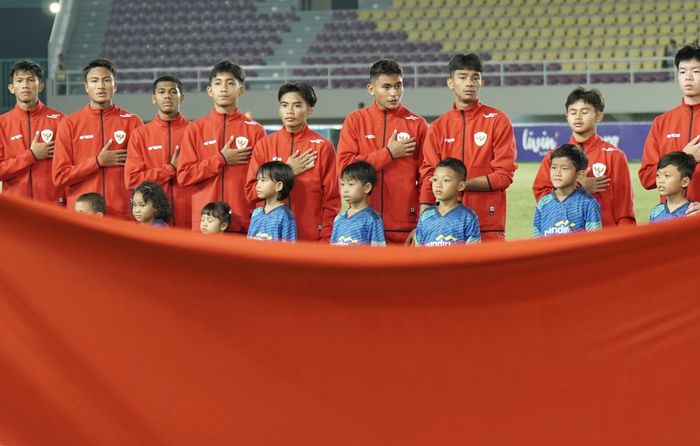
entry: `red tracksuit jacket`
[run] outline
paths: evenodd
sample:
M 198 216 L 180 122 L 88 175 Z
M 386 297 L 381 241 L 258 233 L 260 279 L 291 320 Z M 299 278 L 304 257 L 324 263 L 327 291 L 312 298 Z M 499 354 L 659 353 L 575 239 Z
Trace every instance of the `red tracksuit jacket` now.
M 38 201 L 57 204 L 65 202 L 65 188 L 54 185 L 51 172 L 53 159 L 37 160 L 29 149 L 34 138 L 36 131 L 40 132 L 39 141 L 46 143 L 55 139 L 59 123 L 64 117 L 63 113 L 57 111 L 38 101 L 36 108 L 30 111 L 23 110 L 17 105 L 11 110 L 0 116 L 0 181 L 2 181 L 2 192 L 11 195 L 30 198 Z
M 125 182 L 127 189 L 133 189 L 143 182 L 150 181 L 160 184 L 169 198 L 174 212 L 174 226 L 188 229 L 192 228 L 192 212 L 191 208 L 192 194 L 192 187 L 183 187 L 178 184 L 176 178 L 176 170 L 170 163 L 176 147 L 180 145 L 183 135 L 190 122 L 179 113 L 175 119 L 167 121 L 162 120 L 158 115 L 149 123 L 135 130 L 130 139 L 128 147 L 128 154 L 125 169 Z
M 318 153 L 314 167 L 294 177 L 294 185 L 287 203 L 295 216 L 297 227 L 297 239 L 310 241 L 329 240 L 332 230 L 333 221 L 341 208 L 335 153 L 332 143 L 305 125 L 300 133 L 289 133 L 284 128 L 265 137 L 256 144 L 248 169 L 246 191 L 248 198 L 251 202 L 259 201 L 256 192 L 256 176 L 259 166 L 267 162 L 276 160 L 285 162 L 293 152 L 299 150 L 301 154 L 311 148 Z
M 475 211 L 478 217 L 483 238 L 487 238 L 489 232 L 502 234 L 505 230 L 506 216 L 506 190 L 512 182 L 515 169 L 516 149 L 514 135 L 510 120 L 505 113 L 476 101 L 471 108 L 461 111 L 454 107 L 431 124 L 427 132 L 424 147 L 424 161 L 421 171 L 422 185 L 420 199 L 421 204 L 434 204 L 435 200 L 431 186 L 431 180 L 435 166 L 443 158 L 451 157 L 462 160 L 467 168 L 468 179 L 483 176 L 487 177 L 491 190 L 486 192 L 467 192 L 463 194 L 462 203 Z
M 638 173 L 642 186 L 646 189 L 656 189 L 656 176 L 658 161 L 666 154 L 673 151 L 681 151 L 695 137 L 700 134 L 700 105 L 688 105 L 683 101 L 680 105 L 657 117 L 653 122 L 645 143 L 641 165 Z M 687 198 L 692 201 L 700 201 L 700 162 L 695 171 L 687 190 Z
M 425 120 L 401 105 L 396 110 L 380 110 L 373 102 L 368 108 L 354 111 L 347 116 L 343 124 L 338 145 L 338 175 L 350 164 L 358 160 L 362 160 L 372 164 L 377 171 L 378 181 L 369 199 L 369 203 L 382 217 L 387 241 L 395 243 L 403 243 L 408 235 L 416 226 L 419 209 L 419 171 L 423 158 L 423 143 L 428 125 Z M 416 139 L 417 145 L 414 154 L 409 157 L 393 159 L 387 146 L 394 129 Z
M 600 204 L 602 225 L 605 227 L 628 224 L 636 224 L 634 212 L 633 196 L 627 159 L 624 152 L 601 139 L 598 135 L 594 134 L 582 143 L 577 142 L 572 136 L 568 144 L 578 145 L 588 156 L 588 167 L 592 169 L 587 176 L 606 175 L 611 179 L 609 185 L 605 192 L 592 194 Z M 543 159 L 533 184 L 533 192 L 537 201 L 554 190 L 550 179 L 551 155 L 551 150 Z
M 139 117 L 115 105 L 105 110 L 93 109 L 88 105 L 61 120 L 56 141 L 53 168 L 54 184 L 67 187 L 67 205 L 72 208 L 77 198 L 86 192 L 97 192 L 104 196 L 107 207 L 107 215 L 133 220 L 130 204 L 130 194 L 124 183 L 124 170 L 123 166 L 102 167 L 98 165 L 97 157 L 105 144 L 111 139 L 112 143 L 110 150 L 126 150 L 133 131 L 144 123 Z
M 246 234 L 253 208 L 246 198 L 245 185 L 248 165 L 226 165 L 224 158 L 220 151 L 232 135 L 236 139 L 231 148 L 254 147 L 257 142 L 265 136 L 263 127 L 255 121 L 249 120 L 238 110 L 229 114 L 222 114 L 213 109 L 210 114 L 194 121 L 188 126 L 182 140 L 177 172 L 178 182 L 183 186 L 193 186 L 192 197 L 192 230 L 199 230 L 201 209 L 208 203 L 214 201 L 226 201 L 231 208 L 232 218 L 229 231 Z

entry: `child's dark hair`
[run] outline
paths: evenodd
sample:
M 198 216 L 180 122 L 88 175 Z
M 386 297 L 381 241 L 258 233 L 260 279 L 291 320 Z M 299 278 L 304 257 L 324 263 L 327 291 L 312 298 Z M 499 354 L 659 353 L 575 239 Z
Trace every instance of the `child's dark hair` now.
M 157 220 L 170 221 L 173 215 L 171 207 L 167 197 L 163 189 L 158 184 L 151 182 L 143 182 L 132 191 L 132 201 L 133 203 L 133 198 L 136 193 L 141 193 L 144 202 L 152 202 L 155 209 L 154 218 Z
M 104 197 L 100 194 L 95 192 L 91 192 L 80 195 L 75 202 L 83 202 L 89 205 L 93 212 L 98 213 L 106 214 L 106 203 Z
M 457 175 L 460 181 L 465 181 L 467 176 L 467 169 L 465 165 L 461 160 L 454 158 L 448 157 L 440 160 L 435 168 L 442 167 L 448 168 L 454 171 Z
M 288 165 L 280 161 L 272 161 L 262 164 L 258 169 L 257 176 L 265 176 L 276 182 L 282 182 L 283 186 L 282 190 L 278 194 L 277 200 L 284 200 L 289 196 L 294 184 L 294 174 L 292 168 Z
M 10 67 L 9 74 L 9 80 L 11 84 L 13 77 L 16 72 L 23 71 L 31 72 L 38 80 L 38 81 L 42 81 L 43 79 L 44 70 L 42 66 L 32 61 L 28 60 L 21 60 L 16 62 Z
M 212 69 L 209 74 L 209 83 L 211 84 L 212 80 L 219 74 L 225 73 L 229 73 L 233 75 L 242 85 L 245 81 L 245 72 L 243 68 L 237 64 L 229 60 L 225 59 L 217 63 Z
M 170 75 L 164 75 L 159 77 L 153 82 L 152 87 L 153 95 L 155 95 L 157 87 L 160 82 L 171 82 L 175 83 L 180 93 L 184 92 L 183 91 L 183 85 L 181 81 L 177 77 Z
M 222 201 L 218 201 L 216 202 L 211 202 L 207 204 L 203 207 L 201 211 L 201 215 L 208 215 L 218 219 L 223 223 L 225 222 L 229 227 L 231 223 L 231 211 L 230 207 L 226 202 Z
M 579 101 L 592 106 L 597 112 L 604 112 L 605 102 L 602 93 L 597 89 L 592 89 L 588 90 L 579 86 L 570 93 L 567 98 L 565 104 L 565 110 L 568 110 L 569 106 Z
M 449 61 L 448 68 L 449 72 L 449 76 L 452 77 L 455 71 L 461 70 L 465 70 L 474 71 L 479 73 L 483 73 L 483 64 L 481 60 L 477 54 L 472 53 L 468 54 L 457 54 Z
M 382 59 L 375 62 L 370 68 L 369 74 L 370 76 L 370 83 L 373 83 L 379 76 L 384 75 L 396 75 L 403 76 L 403 71 L 401 66 L 396 60 L 392 59 Z
M 681 151 L 674 151 L 666 154 L 658 161 L 657 169 L 661 169 L 670 165 L 675 166 L 678 170 L 682 178 L 688 177 L 686 178 L 692 179 L 693 174 L 696 167 L 696 159 L 691 155 Z
M 564 144 L 552 151 L 551 160 L 558 158 L 568 158 L 573 164 L 577 172 L 578 171 L 585 170 L 588 164 L 588 159 L 586 154 L 578 146 L 571 144 Z
M 368 193 L 370 196 L 377 182 L 377 174 L 375 168 L 367 162 L 363 161 L 357 161 L 350 164 L 343 169 L 341 176 L 342 179 L 359 181 L 363 185 L 369 183 L 373 186 Z
M 83 69 L 84 80 L 87 81 L 87 76 L 90 70 L 94 68 L 104 68 L 111 72 L 111 73 L 116 80 L 117 75 L 116 68 L 114 64 L 109 60 L 101 58 L 91 60 Z
M 315 92 L 312 86 L 305 82 L 290 82 L 292 83 L 287 83 L 281 86 L 278 92 L 278 101 L 281 101 L 282 96 L 287 93 L 292 92 L 298 93 L 305 101 L 309 107 L 314 107 L 317 102 L 317 97 Z
M 688 44 L 683 47 L 677 52 L 675 57 L 674 62 L 676 69 L 678 69 L 680 62 L 683 62 L 691 60 L 696 60 L 700 61 L 700 47 L 695 43 L 691 43 L 693 44 Z

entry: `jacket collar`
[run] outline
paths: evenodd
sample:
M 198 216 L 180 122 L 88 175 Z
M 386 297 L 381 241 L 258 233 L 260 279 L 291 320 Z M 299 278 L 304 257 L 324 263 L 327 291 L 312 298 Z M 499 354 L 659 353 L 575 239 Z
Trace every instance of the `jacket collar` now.
M 382 110 L 377 106 L 376 101 L 373 101 L 368 108 L 369 112 L 373 115 L 378 116 L 382 116 L 382 118 L 385 114 L 388 116 L 394 116 L 403 113 L 404 109 L 403 104 L 399 103 L 396 109 L 391 110 L 387 109 L 386 110 Z
M 33 110 L 23 110 L 16 102 L 14 109 L 16 113 L 26 114 L 28 112 L 32 118 L 36 117 L 45 112 L 45 107 L 46 109 L 45 103 L 44 105 L 42 101 L 38 100 L 36 106 Z
M 168 121 L 161 118 L 159 114 L 156 114 L 153 121 L 157 123 L 158 127 L 165 128 L 169 127 L 168 126 L 169 121 L 172 126 L 176 128 L 186 125 L 188 122 L 180 112 L 175 118 L 175 119 Z
M 589 148 L 592 146 L 597 145 L 601 140 L 600 136 L 596 132 L 585 140 L 581 142 L 577 141 L 572 134 L 569 141 L 569 144 L 575 145 L 579 147 Z
M 483 106 L 483 104 L 477 99 L 469 109 L 463 110 L 464 114 L 469 118 L 476 116 L 480 111 Z M 452 111 L 454 114 L 461 115 L 462 110 L 457 109 L 456 105 L 453 103 Z

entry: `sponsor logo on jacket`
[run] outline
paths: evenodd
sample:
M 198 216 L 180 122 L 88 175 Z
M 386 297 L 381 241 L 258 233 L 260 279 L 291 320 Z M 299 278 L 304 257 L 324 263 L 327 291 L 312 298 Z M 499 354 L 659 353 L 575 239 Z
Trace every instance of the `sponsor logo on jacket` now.
M 14 135 L 10 137 L 10 140 L 13 141 L 17 140 L 22 138 L 24 136 L 21 134 L 16 134 L 18 135 Z
M 79 136 L 79 140 L 84 140 L 93 139 L 94 137 L 95 136 L 91 134 L 87 134 L 85 135 L 81 135 Z
M 420 118 L 414 115 L 409 115 L 411 116 L 408 116 L 404 119 L 411 120 L 419 120 Z
M 53 114 L 49 115 L 47 115 L 45 116 L 49 119 L 57 119 L 61 117 L 61 115 L 59 114 Z
M 148 146 L 147 149 L 149 151 L 159 150 L 163 148 L 163 146 L 161 145 L 156 145 L 152 146 Z
M 374 139 L 376 139 L 376 136 L 372 134 L 367 134 L 369 135 L 365 135 L 365 138 L 369 140 Z
M 215 145 L 217 142 L 217 140 L 215 139 L 211 140 L 205 141 L 203 143 L 204 146 L 212 145 Z
M 455 142 L 455 138 L 444 138 L 444 142 L 448 143 L 452 143 Z
M 681 136 L 681 134 L 679 133 L 670 133 L 666 135 L 667 140 L 668 139 L 675 138 L 680 138 Z
M 482 116 L 487 119 L 488 119 L 496 117 L 499 114 L 495 112 L 491 112 L 493 113 L 485 114 Z

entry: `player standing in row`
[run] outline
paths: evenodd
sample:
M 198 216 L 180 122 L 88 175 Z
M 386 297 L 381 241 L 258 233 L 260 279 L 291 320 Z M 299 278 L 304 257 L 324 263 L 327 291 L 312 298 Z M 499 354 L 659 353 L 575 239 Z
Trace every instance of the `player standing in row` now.
M 312 114 L 317 98 L 314 89 L 305 82 L 283 84 L 278 91 L 279 115 L 282 122 L 282 129 L 267 136 L 255 145 L 252 158 L 249 165 L 246 185 L 248 198 L 252 203 L 259 202 L 259 197 L 256 191 L 259 167 L 270 161 L 282 161 L 290 166 L 294 174 L 294 187 L 285 194 L 289 208 L 296 218 L 297 235 L 299 240 L 316 241 L 330 239 L 334 219 L 341 207 L 336 169 L 335 151 L 332 143 L 308 127 L 307 120 Z
M 192 187 L 184 187 L 177 184 L 176 176 L 181 140 L 189 122 L 180 112 L 180 107 L 184 97 L 181 81 L 173 76 L 162 76 L 154 81 L 152 101 L 156 108 L 156 114 L 151 122 L 135 130 L 128 145 L 125 169 L 125 182 L 127 189 L 133 189 L 143 182 L 153 182 L 161 186 L 169 200 L 173 213 L 174 227 L 192 229 Z
M 246 235 L 253 207 L 246 198 L 245 185 L 248 165 L 254 146 L 265 134 L 263 127 L 240 112 L 238 108 L 238 100 L 245 92 L 245 72 L 240 66 L 228 60 L 223 60 L 215 65 L 209 75 L 208 95 L 212 98 L 214 105 L 210 114 L 194 121 L 188 126 L 182 140 L 177 169 L 177 180 L 183 186 L 194 186 L 192 194 L 192 230 L 199 230 L 200 211 L 208 202 L 223 201 L 229 205 L 232 211 L 232 218 L 228 230 Z
M 382 217 L 387 243 L 407 243 L 413 240 L 419 209 L 419 170 L 423 157 L 423 142 L 427 128 L 425 120 L 401 105 L 403 90 L 402 67 L 395 60 L 385 59 L 375 62 L 370 69 L 368 91 L 374 100 L 368 108 L 354 111 L 347 116 L 343 124 L 338 145 L 338 171 L 342 172 L 351 163 L 360 160 L 370 163 L 378 173 L 377 184 L 368 202 Z
M 130 194 L 125 186 L 124 177 L 124 166 L 127 154 L 126 150 L 130 137 L 135 129 L 143 124 L 141 118 L 113 104 L 113 98 L 117 89 L 116 70 L 111 61 L 104 59 L 94 59 L 83 70 L 85 90 L 89 98 L 88 105 L 66 117 L 59 125 L 56 142 L 52 175 L 55 184 L 67 188 L 67 205 L 73 209 L 76 198 L 87 192 L 98 192 L 104 197 L 107 204 L 107 214 L 116 217 L 131 220 Z
M 431 183 L 435 167 L 442 159 L 451 157 L 460 160 L 466 165 L 468 177 L 461 202 L 476 213 L 480 224 L 482 241 L 505 240 L 506 206 L 506 190 L 512 182 L 515 170 L 516 147 L 512 125 L 507 115 L 499 110 L 482 104 L 478 98 L 484 84 L 482 62 L 476 54 L 457 54 L 449 61 L 447 85 L 454 95 L 453 108 L 430 125 L 425 139 L 423 164 L 421 168 L 422 187 L 420 197 L 421 211 L 435 204 Z
M 587 156 L 588 165 L 584 175 L 580 178 L 582 188 L 599 202 L 603 227 L 610 227 L 618 225 L 636 224 L 632 189 L 628 163 L 624 152 L 601 138 L 596 131 L 597 124 L 603 119 L 605 103 L 602 94 L 596 89 L 587 90 L 579 86 L 570 93 L 565 102 L 566 120 L 572 132 L 569 144 L 575 145 L 582 149 Z M 550 177 L 551 158 L 552 150 L 543 159 L 533 185 L 533 192 L 537 201 L 554 190 Z
M 50 108 L 40 101 L 39 94 L 44 88 L 43 68 L 34 62 L 24 60 L 14 63 L 9 71 L 9 92 L 15 96 L 16 103 L 13 109 L 0 116 L 0 179 L 3 193 L 32 199 L 43 202 L 58 204 L 65 203 L 65 189 L 54 185 L 51 173 L 55 139 L 59 123 L 65 117 L 62 113 Z
M 683 47 L 676 54 L 674 63 L 677 70 L 677 80 L 683 96 L 680 105 L 655 118 L 653 122 L 645 143 L 641 166 L 638 173 L 640 181 L 643 187 L 648 190 L 656 188 L 656 180 L 657 166 L 661 158 L 669 152 L 680 151 L 693 155 L 696 161 L 700 161 L 700 47 L 694 43 Z M 687 187 L 687 198 L 691 201 L 700 201 L 700 182 L 698 173 L 699 163 L 695 170 L 694 178 Z

